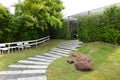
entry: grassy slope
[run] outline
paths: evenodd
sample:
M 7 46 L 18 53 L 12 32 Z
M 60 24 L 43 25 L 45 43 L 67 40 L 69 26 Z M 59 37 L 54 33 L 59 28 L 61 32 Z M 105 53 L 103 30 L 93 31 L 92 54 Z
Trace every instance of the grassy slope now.
M 39 54 L 42 54 L 49 51 L 53 48 L 56 47 L 57 44 L 64 41 L 65 40 L 49 40 L 51 41 L 47 41 L 46 43 L 41 44 L 36 48 L 32 48 L 25 50 L 17 52 L 17 51 L 13 53 L 0 55 L 0 70 L 4 70 L 7 66 L 18 61 L 18 60 L 25 59 L 25 58 Z
M 85 53 L 83 54 L 90 55 L 93 59 L 94 60 L 90 63 L 93 65 L 94 70 L 90 72 L 82 72 L 76 71 L 76 70 L 73 65 L 71 65 L 67 63 L 66 62 L 66 57 L 61 57 L 63 58 L 58 59 L 52 63 L 49 67 L 47 72 L 48 80 L 120 80 L 120 46 L 118 46 L 106 43 L 98 42 L 95 42 L 91 43 L 85 43 L 82 47 L 78 49 L 78 52 Z

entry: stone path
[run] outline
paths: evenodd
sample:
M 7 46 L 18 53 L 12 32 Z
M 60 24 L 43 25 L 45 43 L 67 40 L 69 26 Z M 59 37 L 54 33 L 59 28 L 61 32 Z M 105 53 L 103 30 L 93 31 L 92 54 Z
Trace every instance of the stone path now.
M 51 63 L 56 59 L 61 57 L 62 56 L 68 56 L 69 54 L 72 50 L 76 50 L 77 47 L 80 47 L 80 44 L 82 44 L 82 42 L 80 42 L 77 40 L 70 40 L 70 41 L 59 44 L 58 47 L 53 49 L 49 52 L 42 55 L 37 55 L 33 57 L 29 57 L 28 59 L 18 61 L 18 62 L 8 66 L 8 69 L 5 71 L 1 71 L 0 74 L 0 80 L 47 80 L 46 75 L 46 70 L 50 63 Z

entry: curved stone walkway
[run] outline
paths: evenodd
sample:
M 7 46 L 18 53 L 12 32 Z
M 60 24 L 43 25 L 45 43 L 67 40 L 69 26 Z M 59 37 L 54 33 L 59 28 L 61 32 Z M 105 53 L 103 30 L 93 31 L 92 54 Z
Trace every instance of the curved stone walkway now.
M 28 59 L 21 60 L 16 63 L 13 64 L 8 66 L 8 69 L 5 71 L 1 71 L 0 74 L 0 80 L 47 80 L 46 75 L 46 70 L 50 63 L 51 63 L 56 59 L 61 57 L 62 56 L 68 56 L 71 51 L 76 50 L 77 47 L 80 47 L 80 44 L 82 44 L 82 42 L 80 42 L 77 40 L 72 40 L 65 42 L 58 45 L 57 48 L 52 49 L 51 51 L 42 55 L 37 55 L 33 57 L 29 57 Z

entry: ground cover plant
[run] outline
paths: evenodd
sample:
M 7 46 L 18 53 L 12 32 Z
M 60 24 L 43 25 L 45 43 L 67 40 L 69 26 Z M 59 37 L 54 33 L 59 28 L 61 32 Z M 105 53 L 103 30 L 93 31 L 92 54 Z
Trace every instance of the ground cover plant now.
M 42 44 L 41 44 L 36 48 L 32 48 L 21 51 L 15 51 L 14 53 L 6 54 L 1 54 L 0 57 L 0 70 L 2 70 L 6 69 L 7 66 L 16 62 L 22 59 L 25 59 L 29 57 L 34 56 L 38 54 L 39 54 L 39 55 L 49 51 L 53 48 L 57 46 L 57 44 L 64 41 L 65 40 L 51 40 L 46 42 Z
M 93 67 L 93 71 L 85 72 L 77 71 L 74 67 L 73 65 L 67 63 L 66 60 L 69 57 L 63 57 L 58 59 L 52 63 L 49 67 L 47 71 L 47 74 L 48 80 L 120 80 L 120 75 L 119 77 L 120 73 L 120 47 L 119 45 L 115 45 L 107 43 L 99 42 L 93 42 L 91 43 L 85 43 L 80 47 L 82 48 L 79 48 L 77 52 L 79 52 L 92 57 L 93 59 L 91 63 Z

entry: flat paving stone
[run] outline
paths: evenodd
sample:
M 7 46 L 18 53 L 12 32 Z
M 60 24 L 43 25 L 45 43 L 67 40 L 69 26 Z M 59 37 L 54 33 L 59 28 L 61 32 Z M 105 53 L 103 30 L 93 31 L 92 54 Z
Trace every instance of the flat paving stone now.
M 24 71 L 18 70 L 20 71 L 2 71 L 1 70 L 0 75 L 8 74 L 6 75 L 11 74 L 24 74 L 37 73 L 45 73 L 47 71 L 45 70 L 22 70 Z
M 76 48 L 66 47 L 62 46 L 58 46 L 58 48 L 70 50 L 75 51 L 73 50 L 78 50 Z
M 57 55 L 49 53 L 48 54 L 44 54 L 45 56 L 49 56 L 57 58 L 62 57 L 59 55 Z
M 69 45 L 61 45 L 57 47 L 63 47 L 70 48 L 74 48 L 74 49 L 78 47 L 81 47 L 79 46 L 75 45 L 77 46 L 71 45 L 67 46 Z
M 14 65 L 36 65 L 47 66 L 44 64 L 38 64 L 26 63 L 16 62 L 18 63 L 14 63 Z
M 47 57 L 51 57 L 57 59 L 59 57 L 55 57 L 48 55 L 41 55 Z
M 62 49 L 58 48 L 54 48 L 51 50 L 59 50 L 67 52 L 71 52 L 71 50 Z
M 22 74 L 25 74 L 30 73 L 28 74 L 33 73 L 46 73 L 46 70 L 24 70 L 23 69 Z
M 40 55 L 39 55 L 35 56 L 35 57 L 47 59 L 51 60 L 55 60 L 57 58 L 51 57 Z
M 69 54 L 69 52 L 65 52 L 60 50 L 51 50 L 53 51 L 63 53 Z
M 44 66 L 38 65 L 40 66 L 36 65 L 11 65 L 7 67 L 18 68 L 34 68 L 32 69 L 36 68 L 34 69 L 38 68 L 37 69 L 43 68 L 47 68 L 49 66 Z
M 9 67 L 4 71 L 17 71 L 22 70 L 20 71 L 27 70 L 46 70 L 48 68 L 26 68 L 14 67 Z
M 70 44 L 75 45 L 80 45 L 84 43 L 82 42 L 64 42 L 66 43 L 62 43 L 58 45 L 72 45 Z
M 79 45 L 59 45 L 62 47 L 74 48 L 77 48 L 81 46 Z
M 7 74 L 21 74 L 23 72 L 21 71 L 0 71 L 0 75 Z
M 67 51 L 63 51 L 65 50 L 58 48 L 60 49 L 52 49 L 52 51 L 61 51 L 65 53 L 69 53 L 73 50 Z
M 70 56 L 67 54 L 59 53 L 57 52 L 51 51 L 50 53 L 62 56 Z
M 30 64 L 28 63 L 33 64 L 42 64 L 49 65 L 50 63 L 43 62 L 31 61 L 25 60 L 21 60 L 17 62 L 21 63 L 25 63 Z
M 27 58 L 33 60 L 43 61 L 52 62 L 53 60 L 44 59 L 40 58 L 30 57 L 32 58 Z
M 50 63 L 50 61 L 41 60 L 29 59 L 24 59 L 30 61 L 41 62 Z
M 29 80 L 47 80 L 46 76 L 40 76 L 38 77 L 29 77 Z M 19 78 L 16 80 L 28 80 L 28 78 Z
M 33 73 L 29 74 L 12 74 L 0 75 L 0 80 L 15 80 L 19 79 L 26 78 L 29 80 L 29 78 L 34 77 L 39 77 L 46 76 L 46 74 L 44 73 Z

